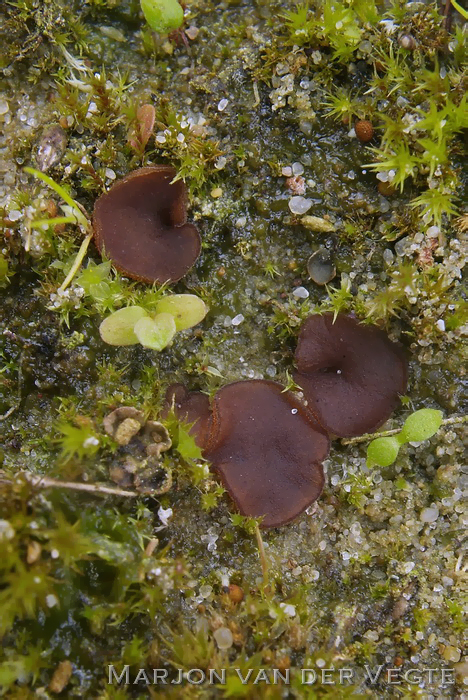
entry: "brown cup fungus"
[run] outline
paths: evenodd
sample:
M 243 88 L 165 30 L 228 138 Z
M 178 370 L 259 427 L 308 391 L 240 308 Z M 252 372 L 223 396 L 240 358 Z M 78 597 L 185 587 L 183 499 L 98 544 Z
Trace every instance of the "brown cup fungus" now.
M 301 328 L 295 358 L 297 370 L 293 378 L 302 389 L 309 408 L 328 432 L 341 437 L 355 436 L 374 431 L 386 421 L 399 402 L 399 395 L 405 394 L 407 382 L 407 363 L 402 351 L 398 345 L 390 341 L 386 333 L 374 326 L 363 326 L 346 314 L 339 314 L 334 323 L 332 313 L 307 317 Z
M 279 384 L 264 380 L 238 381 L 226 386 L 216 393 L 213 404 L 213 423 L 209 442 L 204 454 L 219 474 L 224 485 L 235 502 L 241 514 L 252 517 L 263 517 L 262 527 L 273 527 L 283 525 L 293 519 L 319 497 L 325 482 L 321 463 L 328 453 L 329 441 L 327 434 L 296 398 Z
M 101 195 L 95 203 L 93 219 L 94 237 L 99 251 L 107 256 L 119 271 L 131 278 L 150 283 L 172 283 L 182 279 L 200 255 L 201 241 L 198 230 L 194 225 L 186 223 L 187 215 L 187 198 L 186 187 L 182 181 L 171 182 L 177 173 L 171 166 L 159 165 L 137 169 L 113 185 L 108 192 Z

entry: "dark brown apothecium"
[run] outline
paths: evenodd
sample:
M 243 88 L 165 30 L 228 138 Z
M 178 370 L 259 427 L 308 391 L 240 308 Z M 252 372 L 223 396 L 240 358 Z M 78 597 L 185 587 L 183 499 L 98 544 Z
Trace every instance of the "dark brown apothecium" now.
M 329 438 L 325 431 L 291 392 L 286 392 L 281 384 L 265 380 L 249 380 L 229 384 L 218 391 L 213 400 L 213 424 L 208 445 L 203 454 L 212 464 L 242 514 L 251 517 L 263 517 L 261 527 L 276 527 L 286 524 L 297 516 L 319 497 L 324 483 L 322 463 L 329 451 Z
M 401 348 L 390 340 L 385 332 L 374 326 L 364 326 L 350 316 L 339 314 L 334 321 L 332 312 L 321 315 L 313 315 L 306 319 L 301 327 L 295 357 L 297 370 L 293 378 L 303 390 L 309 408 L 328 432 L 341 437 L 355 436 L 374 431 L 387 420 L 399 402 L 399 396 L 405 393 L 407 382 L 407 363 Z
M 201 241 L 198 229 L 192 224 L 187 223 L 187 193 L 183 181 L 171 182 L 177 173 L 174 168 L 164 165 L 159 165 L 137 169 L 113 185 L 110 190 L 99 197 L 94 206 L 93 223 L 95 241 L 99 251 L 107 256 L 119 271 L 131 278 L 150 283 L 176 282 L 184 276 L 196 261 L 200 253 Z
M 220 477 L 229 494 L 243 515 L 251 517 L 263 517 L 261 527 L 275 527 L 287 524 L 318 498 L 323 488 L 324 480 L 322 463 L 329 451 L 329 438 L 325 431 L 295 396 L 278 383 L 265 380 L 250 380 L 236 382 L 225 386 L 216 393 L 211 411 L 207 396 L 198 392 L 189 392 L 179 383 L 168 388 L 164 416 L 172 405 L 178 419 L 194 424 L 190 431 L 206 458 Z

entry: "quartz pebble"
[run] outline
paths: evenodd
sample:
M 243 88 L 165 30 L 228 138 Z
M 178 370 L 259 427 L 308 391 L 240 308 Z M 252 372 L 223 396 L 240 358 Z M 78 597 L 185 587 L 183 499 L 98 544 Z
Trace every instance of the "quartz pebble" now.
M 439 515 L 439 511 L 438 511 L 437 507 L 433 506 L 431 507 L 423 509 L 420 514 L 420 521 L 427 523 L 431 523 L 436 521 Z
M 309 297 L 309 293 L 307 289 L 302 286 L 300 286 L 295 289 L 292 293 L 293 296 L 299 299 L 305 299 Z
M 228 649 L 232 646 L 233 642 L 233 636 L 231 631 L 226 627 L 220 627 L 215 631 L 213 635 L 219 649 L 223 650 L 224 649 Z
M 304 173 L 304 169 L 303 165 L 299 162 L 294 162 L 292 165 L 292 172 L 294 176 L 299 176 L 303 174 Z
M 237 326 L 241 324 L 244 320 L 244 316 L 241 314 L 237 314 L 232 320 L 232 324 L 233 326 Z
M 306 213 L 311 207 L 313 203 L 312 200 L 305 198 L 301 196 L 293 196 L 289 201 L 288 205 L 290 210 L 294 214 L 301 215 Z

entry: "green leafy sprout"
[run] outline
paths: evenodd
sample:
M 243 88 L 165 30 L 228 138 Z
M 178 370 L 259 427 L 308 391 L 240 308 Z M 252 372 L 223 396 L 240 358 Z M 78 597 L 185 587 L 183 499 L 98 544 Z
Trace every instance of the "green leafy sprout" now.
M 183 22 L 184 14 L 182 7 L 176 0 L 141 0 L 141 7 L 146 20 L 151 29 L 156 32 L 162 34 L 167 34 L 179 28 Z
M 202 299 L 193 294 L 175 294 L 166 296 L 157 301 L 154 312 L 150 314 L 147 310 L 140 306 L 130 306 L 120 309 L 109 316 L 102 322 L 99 329 L 102 340 L 108 344 L 116 346 L 126 346 L 140 343 L 143 347 L 159 351 L 165 348 L 172 340 L 177 331 L 185 330 L 196 325 L 202 321 L 206 315 L 208 309 Z
M 370 468 L 376 465 L 382 467 L 386 467 L 390 465 L 396 460 L 401 446 L 410 442 L 421 442 L 430 438 L 438 431 L 442 423 L 443 416 L 441 411 L 433 409 L 420 409 L 409 416 L 406 420 L 400 432 L 395 435 L 382 437 L 378 437 L 369 444 L 367 450 L 367 466 Z

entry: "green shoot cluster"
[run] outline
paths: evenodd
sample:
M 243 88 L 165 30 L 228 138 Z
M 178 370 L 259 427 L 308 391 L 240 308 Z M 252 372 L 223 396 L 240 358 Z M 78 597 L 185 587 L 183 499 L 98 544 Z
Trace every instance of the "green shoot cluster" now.
M 394 436 L 379 437 L 375 439 L 368 445 L 367 452 L 367 466 L 372 467 L 376 465 L 383 467 L 389 466 L 396 460 L 401 446 L 410 442 L 421 442 L 430 438 L 438 431 L 442 423 L 442 412 L 434 409 L 420 409 L 409 416 L 405 422 L 401 431 Z
M 203 320 L 207 312 L 207 307 L 199 297 L 189 294 L 177 294 L 165 296 L 156 303 L 155 313 L 151 314 L 140 306 L 129 306 L 118 310 L 105 319 L 101 324 L 99 329 L 102 340 L 110 345 L 119 346 L 126 346 L 140 343 L 143 347 L 159 351 L 165 348 L 172 340 L 176 332 L 195 326 Z

